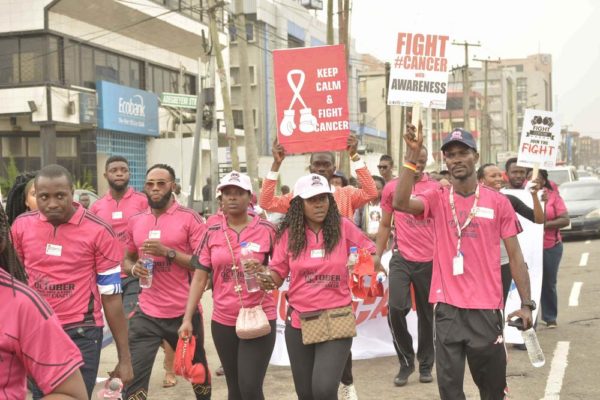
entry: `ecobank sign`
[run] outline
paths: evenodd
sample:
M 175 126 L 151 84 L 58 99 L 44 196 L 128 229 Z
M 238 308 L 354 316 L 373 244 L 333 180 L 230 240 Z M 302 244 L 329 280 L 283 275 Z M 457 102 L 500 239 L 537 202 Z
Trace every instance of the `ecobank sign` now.
M 96 87 L 98 95 L 98 128 L 103 129 L 132 133 L 153 136 L 159 136 L 158 117 L 158 97 L 152 93 L 132 88 L 119 85 L 105 81 L 98 81 Z

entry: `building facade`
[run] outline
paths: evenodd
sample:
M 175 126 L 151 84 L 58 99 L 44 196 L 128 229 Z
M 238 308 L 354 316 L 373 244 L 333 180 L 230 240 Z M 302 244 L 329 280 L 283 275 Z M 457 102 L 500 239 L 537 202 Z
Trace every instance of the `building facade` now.
M 0 173 L 6 177 L 7 160 L 12 159 L 20 171 L 35 170 L 50 162 L 57 162 L 68 168 L 78 180 L 87 180 L 102 192 L 106 189 L 102 175 L 104 162 L 110 155 L 119 154 L 128 158 L 131 164 L 133 186 L 141 188 L 147 166 L 147 147 L 150 140 L 167 136 L 178 129 L 177 113 L 172 109 L 160 106 L 158 99 L 163 92 L 197 94 L 202 32 L 209 38 L 204 0 L 139 0 L 135 2 L 104 0 L 85 2 L 74 0 L 8 0 L 0 3 L 0 149 L 4 165 L 0 166 Z M 220 28 L 223 32 L 227 12 L 222 9 L 219 13 Z M 220 40 L 226 44 L 227 36 L 222 32 Z

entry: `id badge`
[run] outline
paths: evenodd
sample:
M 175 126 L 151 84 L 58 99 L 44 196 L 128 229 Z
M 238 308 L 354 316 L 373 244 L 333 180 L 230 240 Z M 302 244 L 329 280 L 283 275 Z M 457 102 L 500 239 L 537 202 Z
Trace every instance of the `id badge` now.
M 455 276 L 462 275 L 464 272 L 464 258 L 463 256 L 460 252 L 458 255 L 453 258 L 453 275 Z
M 60 257 L 62 254 L 62 247 L 61 245 L 47 244 L 46 247 L 46 255 L 55 256 Z
M 151 230 L 150 232 L 149 230 L 149 234 L 148 238 L 151 239 L 160 239 L 161 235 L 161 231 L 159 230 Z
M 116 211 L 112 213 L 112 219 L 114 220 L 121 219 L 123 218 L 123 214 L 122 211 Z
M 311 258 L 323 258 L 324 256 L 324 250 L 322 249 L 313 249 L 315 250 L 311 250 Z

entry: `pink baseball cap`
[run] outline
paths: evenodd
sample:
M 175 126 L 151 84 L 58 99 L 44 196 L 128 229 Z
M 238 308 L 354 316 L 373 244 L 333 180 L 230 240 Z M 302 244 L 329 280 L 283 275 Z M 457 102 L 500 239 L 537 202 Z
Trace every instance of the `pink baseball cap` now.
M 300 177 L 295 185 L 293 190 L 294 196 L 299 196 L 303 199 L 307 199 L 323 193 L 332 193 L 329 183 L 326 178 L 320 175 L 316 174 L 310 174 Z
M 223 188 L 227 186 L 235 186 L 243 189 L 252 193 L 252 186 L 251 181 L 249 176 L 243 173 L 238 172 L 234 170 L 229 173 L 222 178 L 217 188 L 218 191 L 222 191 Z

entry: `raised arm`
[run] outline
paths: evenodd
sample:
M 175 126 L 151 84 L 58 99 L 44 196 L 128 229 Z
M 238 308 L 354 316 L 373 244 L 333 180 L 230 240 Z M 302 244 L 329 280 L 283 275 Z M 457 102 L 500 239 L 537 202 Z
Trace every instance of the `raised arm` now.
M 349 135 L 347 143 L 347 149 L 351 162 L 351 168 L 356 172 L 357 179 L 360 184 L 360 188 L 352 191 L 351 196 L 351 203 L 353 208 L 356 209 L 361 207 L 370 201 L 376 199 L 378 194 L 375 182 L 365 163 L 357 152 L 358 141 L 355 135 Z
M 281 164 L 285 158 L 285 148 L 275 140 L 272 147 L 273 161 L 271 169 L 263 181 L 258 202 L 259 206 L 264 210 L 270 212 L 286 213 L 289 208 L 291 197 L 291 195 L 275 196 L 275 190 Z
M 404 136 L 404 140 L 406 145 L 405 164 L 401 167 L 393 201 L 393 206 L 395 210 L 415 215 L 423 214 L 424 210 L 424 205 L 422 201 L 418 199 L 411 199 L 411 193 L 414 182 L 414 178 L 416 171 L 416 163 L 421 151 L 423 143 L 422 124 L 420 121 L 418 129 L 413 125 L 407 124 L 407 132 Z

